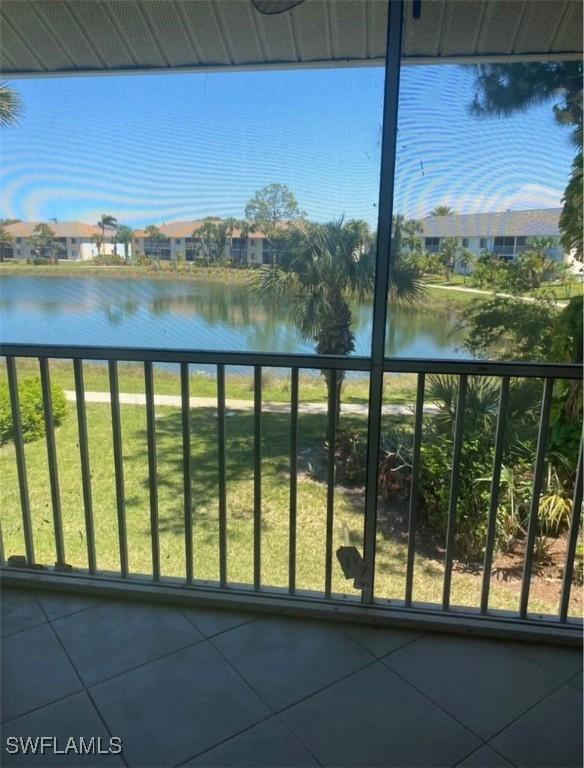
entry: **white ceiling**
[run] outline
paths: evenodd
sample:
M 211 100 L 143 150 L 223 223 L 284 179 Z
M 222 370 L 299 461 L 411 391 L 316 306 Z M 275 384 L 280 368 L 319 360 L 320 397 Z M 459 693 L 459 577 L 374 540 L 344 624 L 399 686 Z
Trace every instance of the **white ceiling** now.
M 253 66 L 353 65 L 381 61 L 385 54 L 387 0 L 306 0 L 288 12 L 270 16 L 259 14 L 248 0 L 2 0 L 0 7 L 0 67 L 5 77 L 31 73 L 73 73 L 181 68 L 215 68 Z M 412 19 L 412 1 L 407 0 L 405 12 L 404 55 L 408 60 L 508 57 L 571 58 L 582 53 L 582 0 L 423 0 L 421 20 Z

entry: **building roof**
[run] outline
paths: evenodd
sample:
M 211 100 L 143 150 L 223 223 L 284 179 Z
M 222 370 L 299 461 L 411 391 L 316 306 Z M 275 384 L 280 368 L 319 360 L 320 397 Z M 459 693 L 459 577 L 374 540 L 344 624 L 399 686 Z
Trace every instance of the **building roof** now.
M 158 2 L 135 0 L 3 0 L 0 6 L 0 67 L 5 77 L 29 73 L 53 73 L 221 68 L 368 64 L 383 62 L 386 46 L 387 0 L 302 0 L 293 9 L 272 15 L 259 14 L 250 0 L 223 0 Z M 582 53 L 582 0 L 554 0 L 540 3 L 529 0 L 423 0 L 420 19 L 413 18 L 413 0 L 405 1 L 403 54 L 406 61 L 445 61 L 483 57 L 514 57 L 565 58 Z
M 35 227 L 40 223 L 47 223 L 54 233 L 55 237 L 68 237 L 89 238 L 102 233 L 99 227 L 76 221 L 68 222 L 54 222 L 22 221 L 6 225 L 7 231 L 14 237 L 21 237 L 28 238 L 33 236 Z
M 467 214 L 457 214 L 435 217 L 427 217 L 422 220 L 424 237 L 471 237 L 502 236 L 559 236 L 559 219 L 562 208 Z
M 170 238 L 189 238 L 193 236 L 193 233 L 200 229 L 204 222 L 203 220 L 191 220 L 187 221 L 179 221 L 162 224 L 158 226 L 160 232 Z M 145 229 L 135 229 L 134 236 L 138 238 L 148 237 Z M 249 234 L 249 238 L 257 238 L 261 239 L 265 237 L 264 234 L 258 231 L 254 231 Z M 231 237 L 240 237 L 242 232 L 238 229 L 233 229 Z M 213 217 L 211 220 L 215 223 L 220 223 L 222 219 Z

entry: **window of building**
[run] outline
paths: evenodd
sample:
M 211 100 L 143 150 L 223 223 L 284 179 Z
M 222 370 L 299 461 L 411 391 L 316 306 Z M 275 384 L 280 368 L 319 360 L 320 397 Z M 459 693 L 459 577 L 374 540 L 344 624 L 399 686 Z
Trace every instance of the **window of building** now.
M 440 237 L 426 237 L 424 241 L 425 250 L 429 252 L 438 252 L 440 245 Z
M 483 249 L 487 249 L 488 247 L 488 238 L 482 237 L 480 239 L 480 248 Z
M 71 238 L 71 243 L 73 244 L 77 243 L 77 238 Z
M 494 237 L 494 246 L 505 247 L 513 247 L 514 245 L 515 238 L 506 236 L 504 237 Z
M 469 239 L 467 238 L 462 238 L 462 247 L 467 248 L 469 247 Z
M 175 238 L 175 243 L 176 245 L 180 245 L 181 243 L 181 239 L 179 238 Z

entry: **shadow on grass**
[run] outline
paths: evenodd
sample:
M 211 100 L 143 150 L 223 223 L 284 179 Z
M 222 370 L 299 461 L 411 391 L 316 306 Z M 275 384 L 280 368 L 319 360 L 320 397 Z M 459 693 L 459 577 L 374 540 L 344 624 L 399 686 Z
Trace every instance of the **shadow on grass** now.
M 160 532 L 179 533 L 184 530 L 182 501 L 184 489 L 183 482 L 182 425 L 181 413 L 178 409 L 165 409 L 156 415 L 156 442 L 159 492 L 177 500 L 171 515 L 166 515 L 160 521 Z M 218 422 L 215 409 L 191 409 L 191 466 L 193 510 L 217 504 L 219 491 L 218 452 Z M 233 493 L 237 483 L 244 482 L 254 483 L 254 417 L 252 412 L 227 412 L 225 422 L 225 481 L 228 494 Z M 262 485 L 265 490 L 267 485 L 280 486 L 287 491 L 289 486 L 290 452 L 291 433 L 289 413 L 263 413 L 261 427 Z M 326 416 L 322 414 L 299 414 L 299 453 L 322 449 L 326 438 Z M 148 456 L 146 432 L 141 430 L 134 433 L 136 449 L 124 459 L 130 465 L 147 466 Z M 343 427 L 363 427 L 367 421 L 361 417 L 343 418 Z M 235 514 L 245 517 L 254 515 L 252 505 Z M 148 490 L 148 480 L 145 475 L 142 486 Z

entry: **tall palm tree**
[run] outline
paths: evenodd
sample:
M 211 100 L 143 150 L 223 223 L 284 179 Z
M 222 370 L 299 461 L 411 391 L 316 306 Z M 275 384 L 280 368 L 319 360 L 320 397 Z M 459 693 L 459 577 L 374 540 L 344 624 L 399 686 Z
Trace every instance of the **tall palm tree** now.
M 350 299 L 362 299 L 372 294 L 375 280 L 375 240 L 366 222 L 353 220 L 345 222 L 341 219 L 327 224 L 306 223 L 303 227 L 293 228 L 287 236 L 286 249 L 277 265 L 271 265 L 259 271 L 252 279 L 252 289 L 261 299 L 286 298 L 290 303 L 291 317 L 304 339 L 315 343 L 317 354 L 348 355 L 354 350 L 355 338 L 352 328 L 352 315 L 349 303 Z M 391 293 L 403 299 L 414 300 L 420 296 L 422 288 L 415 272 L 399 266 L 391 274 Z M 336 403 L 340 410 L 340 396 L 344 373 L 337 372 Z M 325 378 L 330 392 L 331 378 L 330 371 L 323 371 Z
M 531 107 L 553 101 L 553 111 L 556 122 L 572 128 L 572 140 L 576 148 L 576 154 L 572 167 L 571 177 L 564 191 L 562 212 L 559 224 L 562 235 L 561 244 L 581 262 L 584 258 L 582 246 L 584 229 L 583 200 L 583 122 L 582 81 L 584 66 L 581 61 L 549 61 L 551 62 L 488 63 L 475 66 L 475 96 L 469 107 L 470 113 L 479 118 L 494 116 L 504 117 L 526 111 Z
M 9 127 L 17 124 L 18 118 L 22 111 L 22 103 L 20 95 L 4 82 L 0 83 L 0 127 Z
M 5 224 L 0 224 L 0 262 L 4 262 L 4 249 L 12 246 L 14 242 L 14 239 L 12 235 L 6 228 Z
M 435 217 L 447 216 L 452 215 L 456 212 L 448 205 L 438 205 L 430 212 L 430 216 Z
M 117 230 L 117 220 L 114 216 L 106 214 L 102 214 L 101 218 L 97 223 L 97 225 L 101 230 L 102 243 L 105 244 L 106 240 L 106 229 L 112 229 Z
M 160 250 L 164 242 L 168 240 L 167 236 L 163 234 L 161 230 L 155 225 L 150 225 L 145 228 L 145 232 L 150 241 L 156 257 L 157 261 L 160 262 Z
M 134 238 L 133 230 L 129 226 L 125 225 L 119 225 L 117 228 L 117 232 L 116 239 L 123 244 L 124 248 L 124 259 L 127 264 L 129 257 L 129 248 L 132 243 Z
M 249 245 L 249 235 L 256 231 L 253 223 L 246 219 L 244 219 L 237 222 L 237 226 L 240 231 L 240 237 L 243 243 L 242 254 L 242 262 L 247 265 L 247 260 Z

